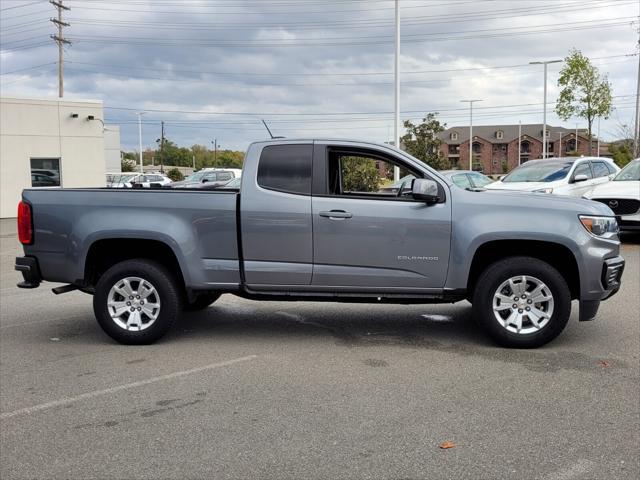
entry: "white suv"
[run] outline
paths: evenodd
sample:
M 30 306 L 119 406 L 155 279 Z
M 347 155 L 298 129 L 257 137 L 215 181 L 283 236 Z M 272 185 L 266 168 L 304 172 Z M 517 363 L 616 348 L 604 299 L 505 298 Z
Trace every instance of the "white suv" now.
M 640 231 L 640 158 L 634 160 L 624 167 L 616 177 L 609 183 L 595 187 L 584 196 L 585 198 L 601 202 L 609 206 L 616 216 L 621 230 Z
M 531 160 L 514 169 L 502 179 L 485 187 L 486 189 L 507 190 L 516 190 L 554 194 L 576 196 L 580 197 L 597 185 L 609 182 L 620 170 L 611 159 L 598 157 L 561 157 L 547 160 Z

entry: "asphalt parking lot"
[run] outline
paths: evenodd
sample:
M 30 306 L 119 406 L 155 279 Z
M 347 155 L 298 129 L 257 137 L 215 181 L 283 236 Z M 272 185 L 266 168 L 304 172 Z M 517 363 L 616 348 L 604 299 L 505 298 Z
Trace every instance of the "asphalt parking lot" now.
M 637 479 L 640 469 L 640 238 L 626 236 L 622 251 L 628 263 L 620 293 L 602 305 L 596 321 L 578 324 L 576 304 L 569 326 L 555 342 L 535 351 L 504 350 L 493 346 L 473 324 L 470 304 L 413 306 L 294 303 L 258 303 L 226 295 L 206 311 L 186 315 L 181 324 L 158 344 L 142 347 L 119 346 L 102 333 L 93 317 L 90 296 L 76 292 L 55 297 L 46 284 L 33 291 L 14 288 L 20 274 L 13 271 L 13 257 L 20 252 L 12 223 L 2 221 L 0 305 L 0 478 L 217 478 L 331 479 L 340 478 L 437 479 L 444 478 Z M 438 448 L 448 440 L 455 448 Z

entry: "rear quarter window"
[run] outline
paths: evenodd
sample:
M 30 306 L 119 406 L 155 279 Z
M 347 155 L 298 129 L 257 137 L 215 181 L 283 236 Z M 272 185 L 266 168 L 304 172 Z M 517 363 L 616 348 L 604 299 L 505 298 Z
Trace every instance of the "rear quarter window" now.
M 263 148 L 259 161 L 257 179 L 258 185 L 264 188 L 283 192 L 307 195 L 311 195 L 312 156 L 313 145 L 308 144 L 304 145 L 276 145 Z

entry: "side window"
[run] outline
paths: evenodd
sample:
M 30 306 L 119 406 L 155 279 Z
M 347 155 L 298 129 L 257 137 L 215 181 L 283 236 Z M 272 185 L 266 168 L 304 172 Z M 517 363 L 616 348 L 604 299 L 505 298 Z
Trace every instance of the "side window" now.
M 604 162 L 599 162 L 597 161 L 592 163 L 594 177 L 598 178 L 607 176 L 610 174 L 609 170 Z
M 276 145 L 263 148 L 258 167 L 257 179 L 258 185 L 264 188 L 290 193 L 311 195 L 312 158 L 313 146 L 309 144 L 303 145 L 291 145 Z
M 452 177 L 452 179 L 453 183 L 459 187 L 463 188 L 464 189 L 471 188 L 472 186 L 468 177 L 466 174 L 457 174 Z
M 578 175 L 586 175 L 588 179 L 592 179 L 593 178 L 591 170 L 589 166 L 588 161 L 577 166 L 574 172 L 573 176 L 574 178 Z
M 396 198 L 410 193 L 413 181 L 419 174 L 408 169 L 401 164 L 397 164 L 390 159 L 384 158 L 374 154 L 369 154 L 357 151 L 351 152 L 347 151 L 329 150 L 328 163 L 328 192 L 333 195 L 356 196 L 369 196 L 373 198 Z M 400 167 L 400 180 L 394 181 L 394 170 L 396 166 Z
M 607 163 L 605 163 L 606 166 L 609 171 L 610 174 L 615 174 L 617 173 L 615 169 L 611 164 Z
M 218 175 L 217 180 L 222 181 L 227 181 L 232 179 L 233 178 L 231 173 L 229 172 L 219 172 Z

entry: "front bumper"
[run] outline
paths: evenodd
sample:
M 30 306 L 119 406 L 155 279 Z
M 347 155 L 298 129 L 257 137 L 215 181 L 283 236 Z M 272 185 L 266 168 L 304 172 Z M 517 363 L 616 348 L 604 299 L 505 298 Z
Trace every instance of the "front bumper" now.
M 601 300 L 605 300 L 616 294 L 620 288 L 621 280 L 625 265 L 625 261 L 620 255 L 606 260 L 605 260 L 602 266 L 602 270 L 600 280 L 603 289 L 603 293 L 600 300 L 592 300 L 580 299 L 579 321 L 586 321 L 593 320 L 597 313 Z
M 20 288 L 37 288 L 42 281 L 42 277 L 40 271 L 37 259 L 34 257 L 16 257 L 15 262 L 15 270 L 20 271 L 22 274 L 24 280 L 16 285 Z

